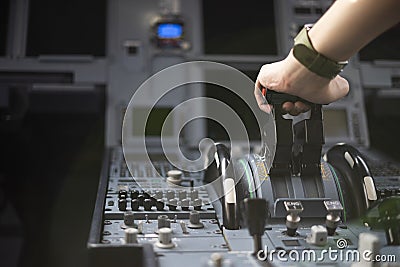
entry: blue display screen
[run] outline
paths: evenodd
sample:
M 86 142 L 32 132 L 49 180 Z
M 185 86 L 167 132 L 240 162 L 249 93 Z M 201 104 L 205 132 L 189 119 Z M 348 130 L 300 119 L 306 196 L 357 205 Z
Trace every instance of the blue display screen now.
M 181 24 L 171 23 L 164 23 L 158 25 L 157 34 L 158 37 L 161 38 L 171 38 L 171 39 L 175 38 L 179 38 L 182 36 L 183 28 Z

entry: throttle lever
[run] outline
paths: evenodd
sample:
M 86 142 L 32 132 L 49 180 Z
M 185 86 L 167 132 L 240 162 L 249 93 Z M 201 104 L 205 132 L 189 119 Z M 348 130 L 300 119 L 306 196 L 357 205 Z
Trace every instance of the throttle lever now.
M 301 98 L 300 97 L 288 94 L 266 89 L 262 88 L 261 90 L 262 94 L 267 100 L 269 104 L 276 105 L 281 105 L 286 102 L 291 102 L 295 103 L 295 102 L 299 101 L 311 106 L 316 104 Z
M 290 102 L 294 103 L 298 101 L 310 106 L 311 111 L 311 115 L 316 114 L 318 118 L 322 108 L 322 105 L 320 104 L 313 103 L 302 98 L 297 96 L 266 89 L 267 88 L 262 88 L 261 91 L 262 95 L 264 96 L 268 103 L 269 104 L 273 106 L 275 111 L 278 111 L 280 114 L 282 109 L 282 104 L 286 102 Z

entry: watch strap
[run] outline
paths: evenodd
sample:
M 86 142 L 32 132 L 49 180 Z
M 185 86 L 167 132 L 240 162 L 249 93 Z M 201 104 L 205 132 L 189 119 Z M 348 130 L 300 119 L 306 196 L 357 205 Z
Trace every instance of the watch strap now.
M 338 62 L 334 61 L 319 53 L 315 50 L 310 40 L 308 35 L 309 25 L 306 25 L 299 33 L 294 39 L 295 43 L 293 50 L 293 54 L 296 59 L 307 68 L 318 75 L 329 79 L 333 79 L 336 75 L 340 73 L 345 66 L 347 65 L 347 61 L 343 62 Z

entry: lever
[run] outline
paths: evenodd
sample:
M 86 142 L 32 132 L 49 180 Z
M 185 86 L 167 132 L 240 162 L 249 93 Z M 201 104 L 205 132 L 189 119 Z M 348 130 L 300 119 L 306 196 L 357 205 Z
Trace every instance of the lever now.
M 283 93 L 273 91 L 262 88 L 262 94 L 265 96 L 268 103 L 273 106 L 277 137 L 276 150 L 271 172 L 271 176 L 287 176 L 291 175 L 300 176 L 305 175 L 320 176 L 320 158 L 322 147 L 324 143 L 322 116 L 322 105 L 309 102 L 299 97 Z M 282 109 L 282 104 L 286 102 L 290 102 L 294 103 L 298 101 L 307 104 L 310 108 L 310 118 L 301 120 L 297 122 L 293 119 L 282 117 L 285 113 Z
M 332 201 L 333 200 L 326 200 L 328 201 L 324 201 L 324 205 L 328 212 L 328 213 L 326 217 L 326 225 L 327 231 L 329 236 L 333 236 L 339 223 L 341 219 L 339 215 L 343 211 L 343 207 L 340 201 L 336 200 Z
M 246 198 L 244 201 L 244 206 L 246 214 L 249 233 L 253 238 L 254 244 L 254 256 L 262 249 L 262 242 L 261 238 L 264 233 L 264 230 L 268 212 L 268 208 L 267 201 L 264 199 L 257 198 L 251 199 Z
M 301 202 L 299 201 L 284 201 L 284 205 L 286 210 L 288 214 L 286 217 L 286 222 L 287 232 L 286 232 L 288 236 L 294 236 L 296 235 L 296 231 L 298 227 L 299 223 L 301 219 L 299 215 L 303 210 L 303 206 Z
M 266 97 L 267 100 L 269 104 L 276 105 L 281 105 L 286 102 L 291 102 L 296 103 L 294 102 L 300 101 L 308 105 L 317 105 L 301 98 L 296 96 L 278 92 L 271 90 L 268 91 L 264 88 L 261 90 L 264 97 Z

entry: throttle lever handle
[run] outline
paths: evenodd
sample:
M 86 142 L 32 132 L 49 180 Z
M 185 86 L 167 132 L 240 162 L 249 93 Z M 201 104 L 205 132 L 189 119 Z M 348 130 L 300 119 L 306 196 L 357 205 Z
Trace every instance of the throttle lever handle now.
M 269 89 L 267 94 L 267 89 L 264 88 L 261 90 L 263 95 L 267 100 L 269 104 L 276 105 L 281 105 L 286 102 L 291 102 L 296 103 L 294 102 L 300 101 L 306 104 L 312 106 L 317 104 L 312 103 L 297 96 L 279 92 L 277 92 Z

